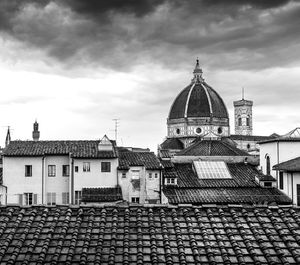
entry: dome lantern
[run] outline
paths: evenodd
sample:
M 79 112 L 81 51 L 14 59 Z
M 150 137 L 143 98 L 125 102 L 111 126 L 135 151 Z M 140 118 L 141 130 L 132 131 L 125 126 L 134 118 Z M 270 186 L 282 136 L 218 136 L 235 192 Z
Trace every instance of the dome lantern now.
M 194 76 L 192 80 L 192 83 L 197 83 L 204 82 L 204 80 L 202 76 L 203 72 L 201 68 L 200 69 L 199 60 L 197 57 L 196 64 L 195 68 L 193 72 Z

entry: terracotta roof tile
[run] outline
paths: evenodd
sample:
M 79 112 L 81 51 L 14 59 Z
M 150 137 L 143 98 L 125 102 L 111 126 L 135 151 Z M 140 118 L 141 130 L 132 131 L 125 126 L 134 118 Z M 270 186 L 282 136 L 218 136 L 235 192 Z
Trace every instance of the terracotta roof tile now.
M 229 204 L 240 203 L 244 204 L 263 203 L 267 202 L 271 203 L 286 204 L 290 204 L 291 200 L 279 190 L 275 188 L 250 187 L 248 188 L 218 188 L 220 189 L 212 188 L 186 188 L 166 187 L 163 191 L 168 199 L 169 203 L 174 204 L 205 204 L 209 203 L 220 204 L 224 204 L 231 203 Z
M 82 201 L 85 202 L 112 202 L 120 200 L 122 200 L 122 191 L 120 187 L 116 187 L 111 187 L 91 188 L 83 188 L 82 191 Z
M 249 154 L 248 153 L 244 151 L 239 149 L 233 145 L 224 140 L 205 140 L 197 139 L 193 144 L 181 151 L 177 153 L 176 152 L 176 156 L 249 156 Z
M 42 206 L 22 208 L 18 207 L 0 207 L 0 240 L 1 244 L 0 253 L 0 262 L 4 264 L 104 264 L 250 264 L 300 264 L 300 240 L 299 236 L 300 228 L 300 209 L 288 207 L 239 207 L 229 206 L 191 207 L 187 206 L 179 207 L 158 206 L 154 207 L 132 206 L 86 207 L 46 207 Z
M 237 187 L 257 187 L 257 184 L 255 182 L 255 177 L 260 173 L 252 166 L 248 164 L 240 163 L 227 163 L 227 166 L 232 177 L 232 179 L 199 179 L 199 178 L 193 168 L 192 163 L 173 163 L 173 168 L 171 167 L 163 169 L 163 176 L 167 177 L 176 176 L 178 177 L 178 187 L 203 188 L 208 187 L 206 188 Z
M 98 148 L 99 141 L 91 141 L 81 140 L 79 141 L 11 141 L 7 148 L 5 148 L 3 152 L 4 156 L 34 156 L 53 155 L 67 155 L 71 154 L 75 158 L 113 158 L 117 157 L 114 147 L 112 151 L 99 151 Z M 114 146 L 114 141 L 112 141 L 112 142 Z
M 273 168 L 275 170 L 289 171 L 294 172 L 300 172 L 300 157 L 298 157 L 293 159 L 274 165 Z
M 174 150 L 180 150 L 184 149 L 184 145 L 183 144 L 179 139 L 175 138 L 167 138 L 161 145 L 161 149 Z
M 126 151 L 124 152 L 119 152 L 119 167 L 117 167 L 121 170 L 126 170 L 130 168 L 128 167 L 135 166 L 145 166 L 147 170 L 148 169 L 153 170 L 162 168 L 159 160 L 153 152 L 138 152 Z

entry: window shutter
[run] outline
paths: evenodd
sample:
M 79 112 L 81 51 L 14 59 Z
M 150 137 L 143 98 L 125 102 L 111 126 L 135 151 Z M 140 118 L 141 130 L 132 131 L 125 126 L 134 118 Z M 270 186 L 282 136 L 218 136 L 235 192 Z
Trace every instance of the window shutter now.
M 23 205 L 23 194 L 19 194 L 19 205 Z
M 37 194 L 34 194 L 33 203 L 33 204 L 37 204 Z

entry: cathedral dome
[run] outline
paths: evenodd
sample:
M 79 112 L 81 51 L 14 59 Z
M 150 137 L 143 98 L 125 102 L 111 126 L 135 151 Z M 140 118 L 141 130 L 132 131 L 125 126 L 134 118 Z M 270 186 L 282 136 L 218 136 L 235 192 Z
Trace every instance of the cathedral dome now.
M 168 119 L 170 120 L 174 119 L 189 118 L 223 118 L 228 119 L 228 114 L 227 109 L 222 99 L 219 95 L 214 89 L 204 82 L 201 69 L 198 71 L 199 63 L 197 59 L 197 64 L 194 72 L 195 75 L 194 80 L 193 78 L 192 83 L 182 90 L 176 98 L 172 105 L 170 110 Z M 195 72 L 200 72 L 198 77 Z
M 229 117 L 228 112 L 223 100 L 215 90 L 205 82 L 202 76 L 202 70 L 199 65 L 199 61 L 198 58 L 194 72 L 194 76 L 191 83 L 187 87 L 183 89 L 175 99 L 171 107 L 167 121 L 168 127 L 168 137 L 177 137 L 181 138 L 186 137 L 212 137 L 229 136 Z

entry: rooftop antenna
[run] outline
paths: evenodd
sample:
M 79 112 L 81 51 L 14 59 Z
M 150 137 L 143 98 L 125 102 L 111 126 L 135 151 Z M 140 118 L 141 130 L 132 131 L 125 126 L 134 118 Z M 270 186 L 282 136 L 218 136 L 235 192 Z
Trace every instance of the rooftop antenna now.
M 120 127 L 119 123 L 120 119 L 119 118 L 116 118 L 112 120 L 115 122 L 115 130 L 114 128 L 115 136 L 115 140 L 117 144 L 118 130 L 119 125 Z

